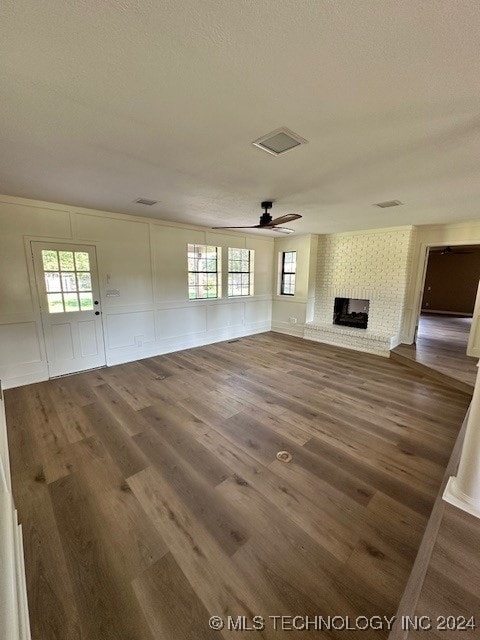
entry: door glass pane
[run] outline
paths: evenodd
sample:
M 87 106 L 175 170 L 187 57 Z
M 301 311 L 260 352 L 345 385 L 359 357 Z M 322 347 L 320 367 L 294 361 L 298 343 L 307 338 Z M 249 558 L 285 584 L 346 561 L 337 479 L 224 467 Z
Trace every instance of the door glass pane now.
M 44 271 L 58 271 L 59 267 L 58 262 L 58 256 L 56 250 L 42 250 L 42 257 L 43 267 Z
M 75 252 L 75 267 L 77 271 L 90 271 L 89 258 L 89 254 L 86 252 Z
M 84 311 L 89 310 L 93 310 L 93 299 L 92 294 L 93 293 L 90 292 L 86 293 L 79 293 L 80 302 L 81 310 Z
M 60 265 L 60 270 L 71 271 L 75 270 L 73 252 L 67 251 L 59 251 Z
M 53 313 L 88 311 L 94 310 L 89 254 L 87 251 L 49 250 L 41 250 L 42 263 L 47 294 L 48 312 Z
M 63 313 L 64 309 L 62 299 L 62 293 L 48 293 L 47 295 L 48 303 L 48 307 L 49 313 Z
M 63 293 L 64 300 L 65 310 L 67 312 L 75 312 L 80 310 L 78 298 L 76 293 Z
M 91 282 L 91 276 L 89 272 L 84 272 L 82 273 L 77 273 L 78 289 L 80 291 L 91 291 L 92 287 Z
M 44 272 L 46 287 L 47 292 L 61 292 L 60 274 L 57 272 Z
M 64 292 L 69 292 L 77 290 L 75 274 L 73 273 L 61 273 L 62 284 L 62 288 Z

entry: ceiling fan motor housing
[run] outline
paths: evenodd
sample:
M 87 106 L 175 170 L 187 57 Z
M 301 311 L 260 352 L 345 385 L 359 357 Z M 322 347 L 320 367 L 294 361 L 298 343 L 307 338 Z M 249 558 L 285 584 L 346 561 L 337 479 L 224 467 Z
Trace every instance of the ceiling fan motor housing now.
M 260 226 L 268 225 L 272 220 L 272 216 L 267 212 L 272 208 L 274 202 L 270 201 L 262 201 L 261 206 L 264 210 L 264 212 L 260 218 Z

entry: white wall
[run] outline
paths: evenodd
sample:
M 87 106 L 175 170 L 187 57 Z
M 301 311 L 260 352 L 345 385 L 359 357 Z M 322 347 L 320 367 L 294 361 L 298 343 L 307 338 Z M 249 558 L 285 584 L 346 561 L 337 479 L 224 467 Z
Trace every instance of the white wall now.
M 305 235 L 303 236 L 290 236 L 275 238 L 274 251 L 274 267 L 272 322 L 272 330 L 293 335 L 303 336 L 305 322 L 312 320 L 315 295 L 315 282 L 318 235 Z M 296 251 L 297 262 L 295 296 L 280 295 L 281 263 L 282 253 L 287 251 Z M 297 322 L 292 322 L 293 318 Z
M 107 361 L 108 365 L 267 330 L 271 327 L 273 268 L 273 239 L 237 233 L 230 234 L 143 218 L 77 208 L 4 196 L 0 200 L 0 375 L 4 388 L 49 379 L 37 294 L 33 283 L 29 240 L 61 240 L 95 245 L 97 250 Z M 200 301 L 189 301 L 187 297 L 187 274 L 186 245 L 190 242 L 254 249 L 254 297 Z M 227 252 L 223 250 L 224 293 L 226 297 L 226 266 Z M 120 297 L 105 297 L 106 289 L 119 289 Z

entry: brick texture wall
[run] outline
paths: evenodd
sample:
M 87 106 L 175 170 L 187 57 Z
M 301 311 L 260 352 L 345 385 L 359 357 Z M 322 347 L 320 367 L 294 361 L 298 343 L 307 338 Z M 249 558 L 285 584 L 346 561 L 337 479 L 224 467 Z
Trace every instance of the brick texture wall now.
M 319 235 L 315 306 L 313 323 L 317 325 L 331 325 L 333 317 L 334 297 L 346 297 L 370 300 L 368 335 L 386 336 L 392 339 L 392 344 L 399 341 L 399 337 L 404 309 L 407 280 L 411 260 L 414 228 L 404 227 L 400 229 L 390 229 L 343 234 Z M 353 348 L 362 348 L 362 343 L 369 336 L 363 335 L 359 329 L 351 332 L 337 332 L 336 343 Z

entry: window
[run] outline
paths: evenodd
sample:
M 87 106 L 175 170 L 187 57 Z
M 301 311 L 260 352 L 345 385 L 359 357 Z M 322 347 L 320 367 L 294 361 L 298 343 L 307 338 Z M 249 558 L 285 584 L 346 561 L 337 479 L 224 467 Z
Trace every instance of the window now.
M 220 249 L 214 246 L 192 244 L 188 244 L 188 296 L 190 300 L 197 299 L 211 299 L 219 297 L 220 285 L 220 275 L 218 267 L 220 256 Z
M 244 249 L 228 248 L 228 297 L 239 296 L 248 296 L 253 294 L 253 250 Z
M 42 250 L 42 259 L 49 313 L 56 313 L 86 311 L 93 311 L 92 282 L 90 268 L 89 253 L 81 251 L 68 251 Z
M 280 295 L 289 295 L 293 296 L 295 292 L 296 266 L 296 251 L 289 251 L 287 252 L 283 252 L 282 257 L 281 285 L 280 290 Z

